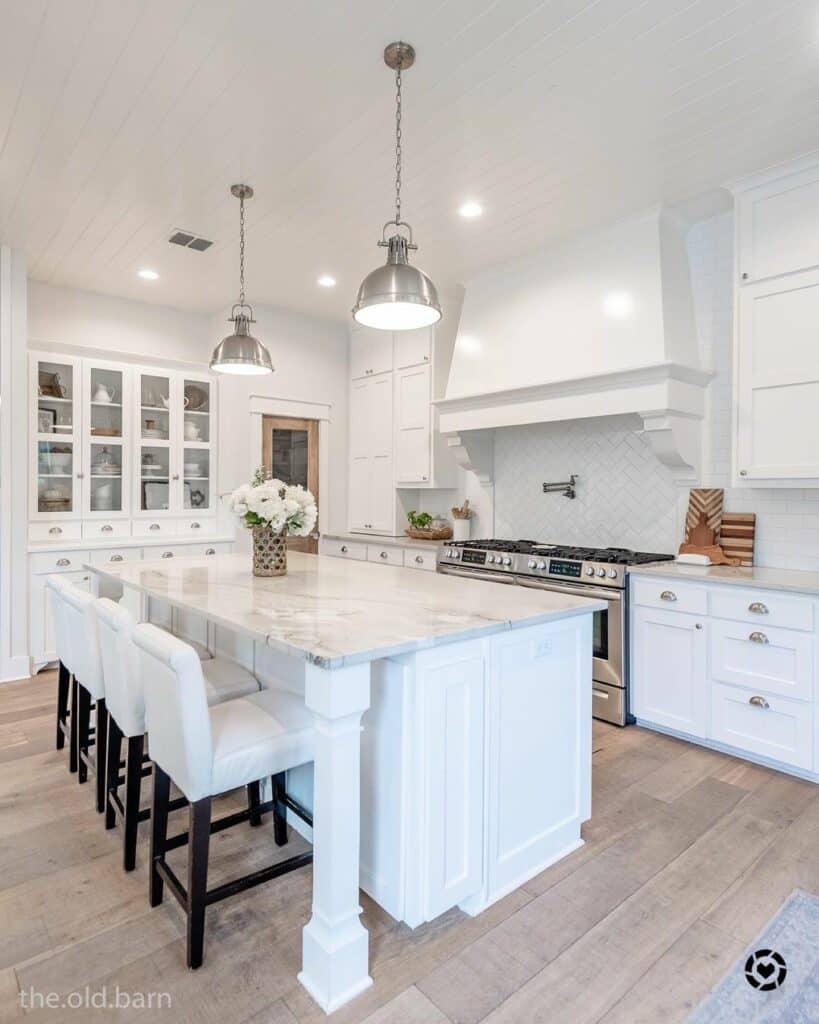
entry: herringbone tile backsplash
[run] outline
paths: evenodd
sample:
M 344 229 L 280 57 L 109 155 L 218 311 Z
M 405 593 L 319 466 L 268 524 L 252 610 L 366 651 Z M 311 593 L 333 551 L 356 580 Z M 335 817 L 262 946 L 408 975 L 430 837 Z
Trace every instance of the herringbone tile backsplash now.
M 674 552 L 677 544 L 675 517 L 678 490 L 668 470 L 658 461 L 645 438 L 635 429 L 642 421 L 629 417 L 611 417 L 504 429 L 496 431 L 495 526 L 497 536 L 597 546 L 619 546 L 657 552 Z M 542 493 L 542 482 L 567 480 L 571 472 L 578 475 L 575 500 L 569 500 L 560 493 Z

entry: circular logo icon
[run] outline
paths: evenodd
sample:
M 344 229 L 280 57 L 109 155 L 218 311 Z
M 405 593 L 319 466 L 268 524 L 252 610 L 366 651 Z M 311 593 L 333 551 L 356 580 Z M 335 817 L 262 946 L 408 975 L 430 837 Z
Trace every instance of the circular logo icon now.
M 760 949 L 750 955 L 745 964 L 745 976 L 748 983 L 754 988 L 762 992 L 775 990 L 783 984 L 787 975 L 787 968 L 785 960 L 780 953 L 767 949 Z

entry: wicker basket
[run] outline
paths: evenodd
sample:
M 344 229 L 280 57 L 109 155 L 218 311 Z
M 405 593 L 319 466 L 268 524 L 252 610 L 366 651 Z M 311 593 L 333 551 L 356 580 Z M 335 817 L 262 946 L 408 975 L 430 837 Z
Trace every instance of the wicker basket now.
M 452 530 L 449 526 L 440 528 L 419 529 L 408 527 L 405 530 L 406 535 L 414 539 L 430 541 L 434 541 L 451 539 L 452 535 Z

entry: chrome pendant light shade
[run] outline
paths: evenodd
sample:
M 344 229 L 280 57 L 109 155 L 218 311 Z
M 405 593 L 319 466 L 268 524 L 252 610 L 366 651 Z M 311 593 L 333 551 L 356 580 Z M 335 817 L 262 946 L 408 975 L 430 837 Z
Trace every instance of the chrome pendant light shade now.
M 396 179 L 395 218 L 384 225 L 378 246 L 388 249 L 386 264 L 375 269 L 366 277 L 360 286 L 356 303 L 352 311 L 355 320 L 365 326 L 391 331 L 411 330 L 431 325 L 441 319 L 442 314 L 437 291 L 432 281 L 421 270 L 409 264 L 409 252 L 418 249 L 413 242 L 411 225 L 401 219 L 402 155 L 401 134 L 402 106 L 402 71 L 411 67 L 415 59 L 415 51 L 409 43 L 397 42 L 389 45 L 384 52 L 385 64 L 396 72 Z M 396 231 L 387 239 L 387 230 L 390 226 Z
M 259 375 L 275 372 L 269 353 L 264 345 L 249 332 L 249 325 L 255 323 L 252 307 L 245 302 L 244 279 L 244 200 L 253 197 L 253 190 L 250 186 L 238 184 L 231 187 L 231 194 L 240 199 L 240 289 L 239 302 L 234 305 L 229 319 L 234 325 L 234 332 L 226 337 L 215 347 L 209 367 L 216 372 L 237 375 Z

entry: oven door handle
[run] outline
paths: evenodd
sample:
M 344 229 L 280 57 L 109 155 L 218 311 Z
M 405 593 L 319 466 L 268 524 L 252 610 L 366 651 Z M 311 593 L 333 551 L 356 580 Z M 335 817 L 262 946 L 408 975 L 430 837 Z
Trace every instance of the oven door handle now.
M 622 593 L 614 588 L 610 590 L 592 586 L 575 586 L 549 581 L 542 581 L 538 579 L 531 580 L 525 577 L 517 576 L 517 581 L 520 585 L 533 589 L 538 589 L 575 596 L 603 599 L 609 601 L 622 601 Z
M 472 571 L 464 569 L 459 569 L 448 565 L 439 569 L 440 574 L 457 576 L 477 580 L 485 580 L 507 584 L 515 584 L 516 578 L 512 575 L 507 575 L 480 570 Z

